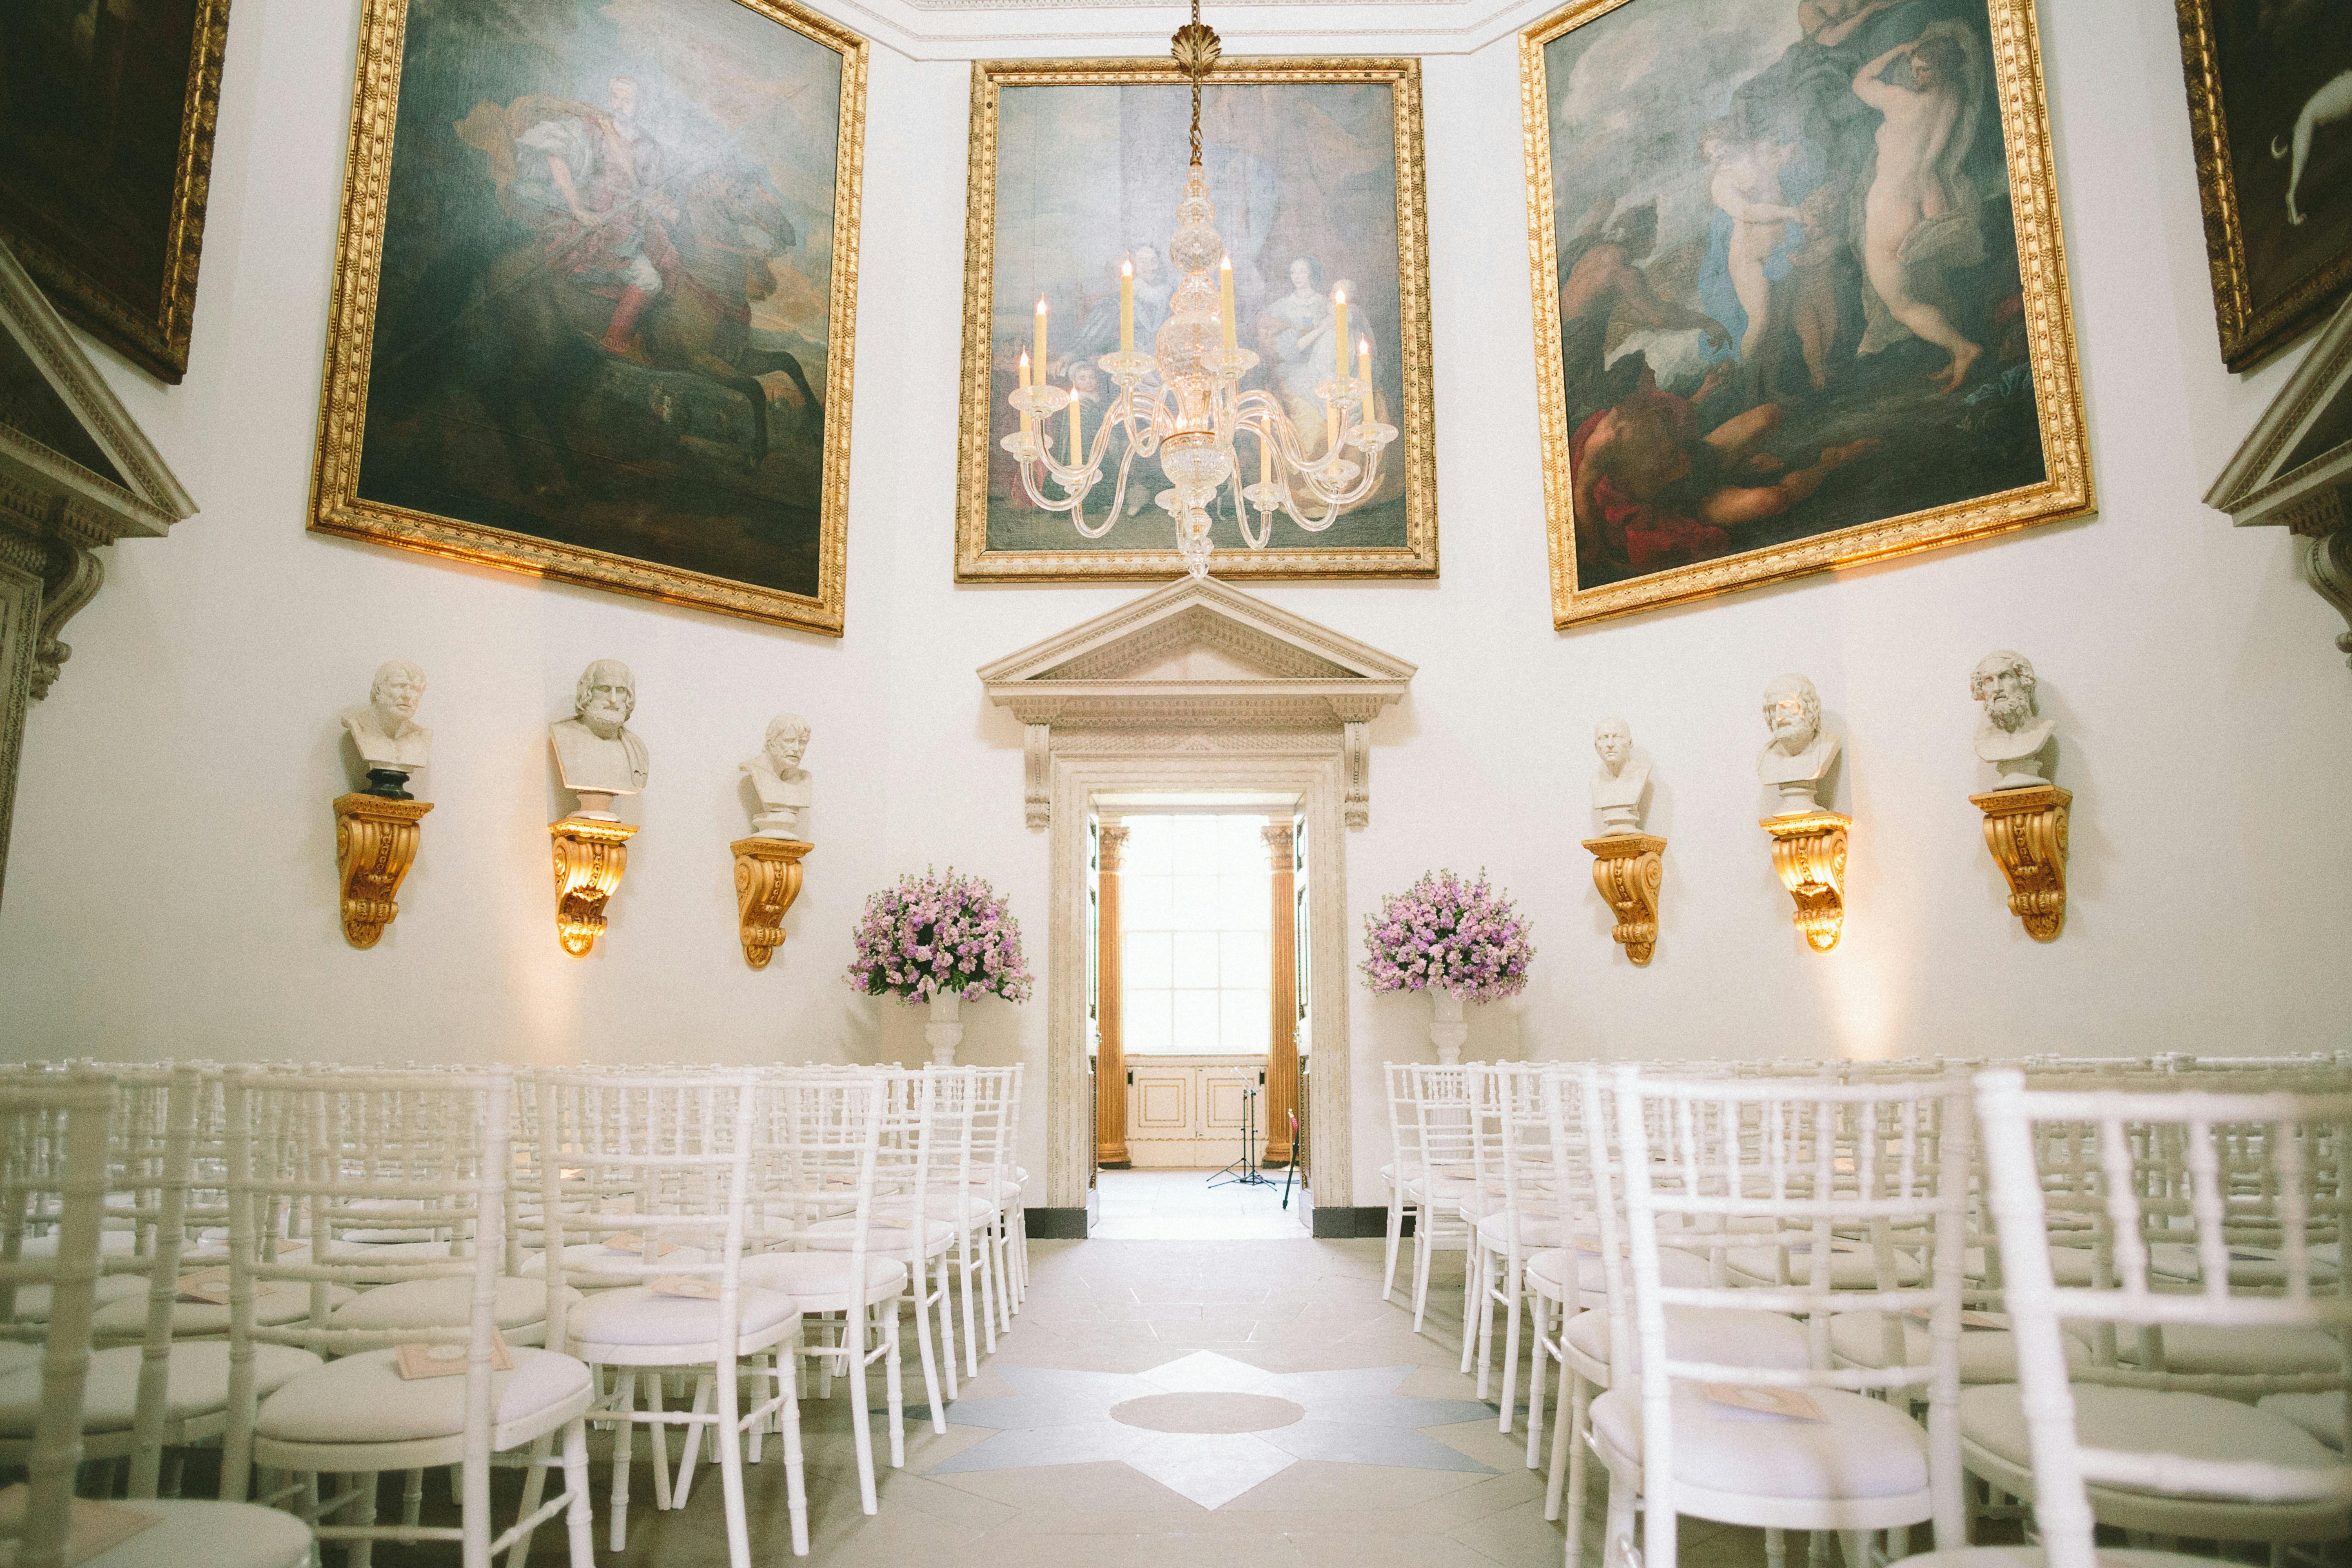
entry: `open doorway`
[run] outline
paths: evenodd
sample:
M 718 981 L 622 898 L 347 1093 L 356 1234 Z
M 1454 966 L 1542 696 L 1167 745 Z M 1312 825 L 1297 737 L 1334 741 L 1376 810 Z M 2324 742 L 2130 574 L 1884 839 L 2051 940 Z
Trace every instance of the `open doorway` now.
M 1126 796 L 1096 802 L 1093 845 L 1090 1031 L 1097 1066 L 1097 1183 L 1093 1236 L 1107 1239 L 1303 1238 L 1311 1229 L 1311 1201 L 1300 1184 L 1301 1063 L 1307 988 L 1301 982 L 1300 825 L 1295 800 L 1190 796 Z

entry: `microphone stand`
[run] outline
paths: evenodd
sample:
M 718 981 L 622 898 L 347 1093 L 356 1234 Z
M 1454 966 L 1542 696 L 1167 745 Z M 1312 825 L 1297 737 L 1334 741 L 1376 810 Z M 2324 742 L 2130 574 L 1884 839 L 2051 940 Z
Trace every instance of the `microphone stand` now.
M 1259 1170 L 1254 1158 L 1253 1148 L 1255 1137 L 1255 1104 L 1260 1091 L 1258 1087 L 1244 1083 L 1243 1088 L 1244 1116 L 1244 1151 L 1241 1159 L 1212 1175 L 1205 1184 L 1211 1188 L 1228 1184 L 1275 1186 Z M 1258 1075 L 1263 1080 L 1263 1068 Z

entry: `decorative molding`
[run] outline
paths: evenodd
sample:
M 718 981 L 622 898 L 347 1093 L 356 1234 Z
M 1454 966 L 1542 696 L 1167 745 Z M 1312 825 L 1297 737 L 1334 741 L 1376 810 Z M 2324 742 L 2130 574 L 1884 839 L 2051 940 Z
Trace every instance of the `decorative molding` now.
M 1646 966 L 1653 957 L 1658 935 L 1659 898 L 1663 877 L 1662 857 L 1666 839 L 1645 834 L 1625 834 L 1584 840 L 1584 847 L 1594 855 L 1593 878 L 1599 892 L 1617 918 L 1612 939 L 1623 947 L 1630 961 L 1636 966 Z
M 1024 820 L 1033 830 L 1051 825 L 1049 771 L 1055 754 L 1109 754 L 1137 748 L 1266 754 L 1346 755 L 1346 826 L 1360 828 L 1370 821 L 1370 720 L 1406 692 L 1416 667 L 1212 578 L 1186 577 L 978 670 L 990 700 L 1009 710 L 1024 726 Z
M 2322 537 L 2308 537 L 2303 541 L 2303 572 L 2308 584 L 2352 626 L 2352 530 L 2341 530 Z M 2352 629 L 2336 637 L 2336 648 L 2347 655 L 2347 668 L 2352 668 Z
M 362 951 L 373 948 L 399 912 L 395 896 L 419 849 L 421 817 L 434 808 L 430 802 L 393 799 L 363 793 L 351 793 L 333 801 L 341 927 L 348 944 Z
M 739 902 L 739 933 L 746 963 L 753 969 L 764 969 L 786 939 L 781 921 L 798 896 L 803 877 L 801 861 L 814 847 L 810 842 L 756 837 L 733 841 L 734 879 Z
M 1813 951 L 1824 953 L 1835 948 L 1840 939 L 1845 912 L 1843 899 L 1843 879 L 1847 861 L 1850 818 L 1835 812 L 1819 811 L 1791 816 L 1763 818 L 1760 824 L 1772 837 L 1771 851 L 1775 870 L 1795 901 L 1794 921 Z
M 44 574 L 39 639 L 35 655 L 31 696 L 37 700 L 45 698 L 72 650 L 58 636 L 66 623 L 94 597 L 105 580 L 101 561 L 91 550 L 60 539 L 47 541 L 48 568 Z
M 11 559 L 11 552 L 0 549 L 0 890 L 5 890 L 9 830 L 24 730 L 36 658 L 42 584 L 39 574 Z M 8 542 L 10 536 L 0 532 L 0 546 Z
M 560 941 L 564 950 L 574 957 L 584 956 L 606 929 L 606 908 L 625 872 L 627 854 L 626 842 L 639 828 L 635 825 L 569 816 L 550 825 L 557 902 L 556 914 Z
M 2063 927 L 2066 899 L 2065 870 L 2068 849 L 2070 792 L 2054 785 L 1988 792 L 1969 797 L 1983 812 L 1985 842 L 2011 888 L 2007 908 L 2022 921 L 2026 933 L 2042 943 L 2054 941 Z

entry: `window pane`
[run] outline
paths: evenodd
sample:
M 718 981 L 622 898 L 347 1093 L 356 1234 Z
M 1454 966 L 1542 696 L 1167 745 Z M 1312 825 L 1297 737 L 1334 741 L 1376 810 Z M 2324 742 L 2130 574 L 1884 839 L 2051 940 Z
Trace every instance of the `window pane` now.
M 1125 1050 L 1135 1054 L 1167 1053 L 1171 1048 L 1171 993 L 1164 991 L 1125 989 L 1123 995 L 1123 1042 Z
M 1267 936 L 1257 932 L 1227 931 L 1219 936 L 1220 959 L 1219 982 L 1225 988 L 1265 989 L 1270 984 L 1270 944 Z
M 1175 929 L 1188 931 L 1214 931 L 1219 923 L 1219 879 L 1213 876 L 1180 875 L 1172 879 L 1172 907 L 1171 923 Z
M 1265 990 L 1227 990 L 1220 993 L 1222 1049 L 1230 1052 L 1263 1053 L 1268 1049 L 1270 1032 L 1270 997 Z
M 1129 932 L 1125 940 L 1122 984 L 1126 988 L 1163 989 L 1171 984 L 1171 937 L 1163 931 Z
M 1212 991 L 1181 991 L 1172 993 L 1173 1049 L 1179 1054 L 1213 1054 L 1220 1050 L 1218 993 Z
M 1168 983 L 1179 988 L 1214 989 L 1219 984 L 1218 952 L 1220 939 L 1216 932 L 1180 932 L 1160 940 L 1172 942 L 1173 954 L 1172 979 Z
M 1165 816 L 1125 818 L 1125 823 L 1130 829 L 1130 835 L 1121 864 L 1126 870 L 1148 875 L 1164 874 L 1170 869 L 1171 858 L 1171 833 L 1172 819 Z
M 1221 835 L 1221 818 L 1192 815 L 1171 818 L 1171 839 L 1177 869 L 1212 869 Z
M 1122 879 L 1120 921 L 1124 930 L 1135 931 L 1168 929 L 1171 922 L 1171 879 L 1163 876 L 1128 876 Z

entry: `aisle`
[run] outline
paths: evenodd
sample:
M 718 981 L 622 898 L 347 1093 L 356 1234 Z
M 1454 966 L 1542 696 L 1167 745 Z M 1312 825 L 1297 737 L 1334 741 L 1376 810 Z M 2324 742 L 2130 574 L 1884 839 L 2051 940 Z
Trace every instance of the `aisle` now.
M 1271 1185 L 1209 1184 L 1210 1172 L 1186 1170 L 1101 1171 L 1097 1180 L 1097 1215 L 1089 1238 L 1095 1241 L 1305 1240 L 1311 1212 L 1307 1194 L 1295 1185 L 1288 1192 L 1288 1207 L 1283 1206 L 1282 1173 L 1270 1173 Z

